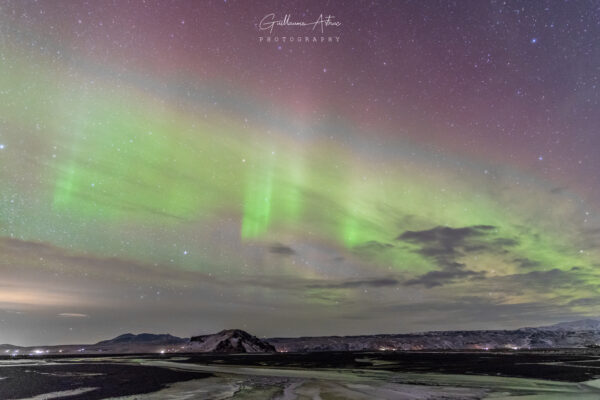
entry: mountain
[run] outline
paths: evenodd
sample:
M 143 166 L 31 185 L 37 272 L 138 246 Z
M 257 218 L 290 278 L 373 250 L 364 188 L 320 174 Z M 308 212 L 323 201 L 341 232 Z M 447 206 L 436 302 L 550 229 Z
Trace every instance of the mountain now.
M 600 319 L 584 319 L 580 320 L 558 323 L 553 325 L 535 328 L 539 330 L 558 331 L 588 331 L 600 330 Z
M 539 349 L 600 347 L 600 320 L 592 319 L 585 319 L 547 326 L 532 328 L 522 328 L 514 330 L 449 331 L 436 331 L 419 333 L 378 335 L 306 337 L 294 338 L 269 338 L 268 341 L 280 352 L 348 351 L 427 350 L 446 350 L 469 349 L 479 350 L 502 349 Z
M 98 342 L 96 345 L 102 346 L 116 344 L 134 344 L 138 343 L 147 344 L 173 344 L 187 342 L 187 339 L 180 338 L 169 334 L 152 334 L 146 333 L 136 334 L 128 333 L 115 337 L 115 338 Z
M 210 352 L 225 353 L 245 353 L 268 352 L 275 352 L 276 350 L 272 345 L 255 337 L 244 331 L 237 329 L 231 329 L 229 330 L 224 330 L 216 334 L 209 335 L 195 336 L 189 339 L 191 344 L 190 351 Z
M 242 330 L 236 329 L 224 330 L 215 334 L 195 336 L 189 339 L 165 334 L 152 334 L 148 333 L 136 334 L 128 333 L 93 344 L 19 347 L 7 344 L 0 345 L 0 356 L 37 356 L 59 354 L 76 354 L 189 353 L 200 352 L 235 353 L 300 352 L 339 351 L 450 350 L 536 349 L 575 348 L 600 348 L 600 319 L 584 319 L 576 321 L 564 322 L 542 327 L 530 327 L 511 330 L 449 331 L 437 331 L 417 333 L 350 336 L 332 336 L 259 339 Z
M 275 352 L 275 348 L 268 343 L 253 336 L 242 330 L 233 329 L 231 330 L 224 330 L 216 334 L 197 336 L 190 339 L 177 337 L 169 334 L 154 334 L 146 333 L 136 334 L 128 333 L 120 335 L 112 339 L 100 341 L 94 344 L 78 344 L 47 346 L 38 346 L 22 347 L 5 344 L 0 346 L 0 356 L 41 356 L 57 354 L 130 354 L 157 353 L 161 354 L 205 352 L 230 353 L 242 353 Z

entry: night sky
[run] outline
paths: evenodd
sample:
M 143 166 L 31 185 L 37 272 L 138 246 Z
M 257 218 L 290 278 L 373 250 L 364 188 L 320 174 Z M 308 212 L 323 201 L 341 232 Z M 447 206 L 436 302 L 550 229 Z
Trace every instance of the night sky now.
M 87 343 L 129 332 L 168 332 L 182 337 L 237 327 L 260 336 L 341 335 L 452 329 L 488 329 L 538 325 L 600 314 L 600 4 L 596 1 L 375 1 L 371 2 L 301 1 L 18 1 L 0 1 L 0 343 L 26 344 Z M 275 20 L 314 22 L 330 15 L 341 25 L 274 26 L 272 32 L 260 29 L 260 20 L 273 12 Z

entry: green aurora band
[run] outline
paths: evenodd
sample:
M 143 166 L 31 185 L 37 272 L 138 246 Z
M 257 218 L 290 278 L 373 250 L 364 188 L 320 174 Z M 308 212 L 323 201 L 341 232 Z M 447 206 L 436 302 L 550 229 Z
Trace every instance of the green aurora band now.
M 250 127 L 226 121 L 226 115 L 208 120 L 199 117 L 192 110 L 209 106 L 205 104 L 192 104 L 188 110 L 179 110 L 138 89 L 118 87 L 107 80 L 81 91 L 86 78 L 65 77 L 53 80 L 36 74 L 24 64 L 17 70 L 3 74 L 1 84 L 11 95 L 11 102 L 2 102 L 2 114 L 11 116 L 11 123 L 25 131 L 43 127 L 44 142 L 63 143 L 54 157 L 44 150 L 37 155 L 37 168 L 43 168 L 46 179 L 43 186 L 50 190 L 52 210 L 61 215 L 69 214 L 83 224 L 95 223 L 106 224 L 139 221 L 160 225 L 176 225 L 186 221 L 210 219 L 217 215 L 230 215 L 239 222 L 241 240 L 271 240 L 284 232 L 293 235 L 310 235 L 351 249 L 369 242 L 392 244 L 401 231 L 427 227 L 493 225 L 501 237 L 520 238 L 520 244 L 511 250 L 516 258 L 527 258 L 557 269 L 587 264 L 578 251 L 547 227 L 561 221 L 534 221 L 536 201 L 526 200 L 530 196 L 543 196 L 544 187 L 508 190 L 524 199 L 523 204 L 510 208 L 494 199 L 495 193 L 480 190 L 481 181 L 469 176 L 470 172 L 429 165 L 423 156 L 411 157 L 405 165 L 402 154 L 387 164 L 363 158 L 359 163 L 353 149 L 341 149 L 317 137 L 312 143 L 296 141 L 283 130 L 269 135 L 262 134 L 268 127 Z M 380 262 L 420 273 L 437 268 L 429 260 L 417 254 L 408 246 L 395 248 L 375 256 Z M 54 240 L 23 227 L 15 234 L 35 240 Z M 527 214 L 532 214 L 530 231 L 525 235 L 520 227 Z M 415 222 L 398 223 L 409 215 Z

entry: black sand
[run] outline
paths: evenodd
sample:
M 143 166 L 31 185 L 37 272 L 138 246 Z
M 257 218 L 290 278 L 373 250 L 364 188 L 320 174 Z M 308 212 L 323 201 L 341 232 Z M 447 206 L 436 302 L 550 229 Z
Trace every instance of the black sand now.
M 0 382 L 0 399 L 23 398 L 30 397 L 46 393 L 73 390 L 84 387 L 95 387 L 99 389 L 78 395 L 64 397 L 73 400 L 94 400 L 112 397 L 154 392 L 163 388 L 170 383 L 208 377 L 210 374 L 193 372 L 177 371 L 155 367 L 105 363 L 75 364 L 70 363 L 61 365 L 20 366 L 0 368 L 0 376 L 5 377 Z

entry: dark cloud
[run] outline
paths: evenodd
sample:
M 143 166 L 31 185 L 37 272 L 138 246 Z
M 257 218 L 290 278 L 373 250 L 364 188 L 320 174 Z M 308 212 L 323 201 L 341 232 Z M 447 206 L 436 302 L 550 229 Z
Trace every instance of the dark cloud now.
M 584 297 L 586 298 L 581 298 L 572 300 L 566 305 L 573 307 L 592 307 L 599 306 L 600 304 L 600 297 Z
M 428 314 L 427 324 L 430 324 L 430 328 L 455 329 L 461 329 L 466 326 L 479 326 L 483 323 L 490 329 L 498 328 L 503 329 L 540 325 L 551 320 L 559 321 L 568 319 L 572 319 L 573 313 L 569 307 L 561 304 L 561 299 L 556 299 L 541 301 L 529 301 L 517 303 L 508 303 L 503 299 L 494 299 L 487 296 L 461 296 L 437 301 L 427 301 L 414 304 L 395 304 L 371 310 L 373 312 L 390 313 L 412 315 Z M 441 324 L 436 321 L 435 316 L 444 319 L 445 323 Z
M 396 286 L 402 283 L 396 279 L 389 277 L 383 277 L 348 280 L 341 280 L 309 279 L 305 280 L 291 279 L 280 277 L 276 278 L 268 276 L 262 276 L 258 278 L 248 278 L 234 282 L 246 286 L 253 286 L 266 288 L 276 290 L 283 290 L 291 292 L 302 292 L 308 289 L 350 289 L 364 287 L 378 288 Z
M 587 274 L 581 272 L 579 266 L 564 270 L 556 268 L 548 270 L 531 271 L 526 273 L 507 275 L 495 278 L 494 279 L 498 281 L 502 281 L 502 287 L 506 290 L 517 287 L 532 289 L 549 290 L 558 288 L 587 287 L 588 285 L 586 281 L 588 280 Z
M 459 264 L 454 268 L 449 268 L 447 267 L 440 271 L 432 271 L 403 283 L 408 286 L 415 285 L 422 285 L 428 288 L 439 286 L 449 283 L 462 278 L 481 278 L 485 276 L 485 273 L 468 270 L 464 269 L 464 264 Z
M 525 269 L 530 269 L 539 268 L 543 266 L 540 262 L 526 258 L 517 258 L 513 259 L 514 264 L 515 262 L 520 268 Z
M 564 305 L 577 298 L 592 297 L 598 292 L 597 275 L 594 271 L 577 267 L 564 269 L 552 268 L 554 269 L 532 271 L 507 275 L 489 275 L 475 287 L 471 289 L 470 293 L 482 295 L 492 292 L 506 296 L 521 296 L 526 295 L 547 296 L 555 292 L 554 299 Z M 560 292 L 562 299 L 558 298 Z
M 434 242 L 447 247 L 453 247 L 465 241 L 467 238 L 477 236 L 483 236 L 487 232 L 495 230 L 495 226 L 485 225 L 478 225 L 474 226 L 458 228 L 443 227 L 439 226 L 428 230 L 416 231 L 406 231 L 400 235 L 397 239 L 414 243 L 430 243 Z
M 393 244 L 382 242 L 372 240 L 372 241 L 365 242 L 357 245 L 352 249 L 354 253 L 360 257 L 369 257 L 376 256 L 384 252 L 396 248 Z
M 492 245 L 493 244 L 499 247 L 513 247 L 519 245 L 520 242 L 516 239 L 512 238 L 497 238 L 492 241 Z
M 389 243 L 384 243 L 376 241 L 369 241 L 358 245 L 354 248 L 354 249 L 360 252 L 361 251 L 382 251 L 387 249 L 394 248 L 394 245 L 393 245 Z
M 485 273 L 469 270 L 466 265 L 457 261 L 462 256 L 468 253 L 474 253 L 487 252 L 497 254 L 506 253 L 505 247 L 515 246 L 519 241 L 511 238 L 496 237 L 496 227 L 489 225 L 476 225 L 459 228 L 443 227 L 439 226 L 431 229 L 419 231 L 406 231 L 396 238 L 400 241 L 417 246 L 416 252 L 431 260 L 439 269 L 407 281 L 404 285 L 423 285 L 429 288 L 446 284 L 461 279 L 472 279 L 483 278 Z
M 270 246 L 269 251 L 274 254 L 287 255 L 295 255 L 296 251 L 290 247 L 286 246 L 282 244 L 277 243 Z
M 396 286 L 400 283 L 398 280 L 391 278 L 377 278 L 373 279 L 353 280 L 348 281 L 336 282 L 331 282 L 315 283 L 307 285 L 307 288 L 339 289 L 348 289 L 362 287 L 373 287 L 375 288 L 391 286 Z
M 427 257 L 440 258 L 453 258 L 472 252 L 485 252 L 500 253 L 504 252 L 504 247 L 509 247 L 514 246 L 519 243 L 516 239 L 499 237 L 495 237 L 496 227 L 488 225 L 477 225 L 459 228 L 443 227 L 439 226 L 428 230 L 418 231 L 406 231 L 396 238 L 398 240 L 421 247 L 417 252 Z

